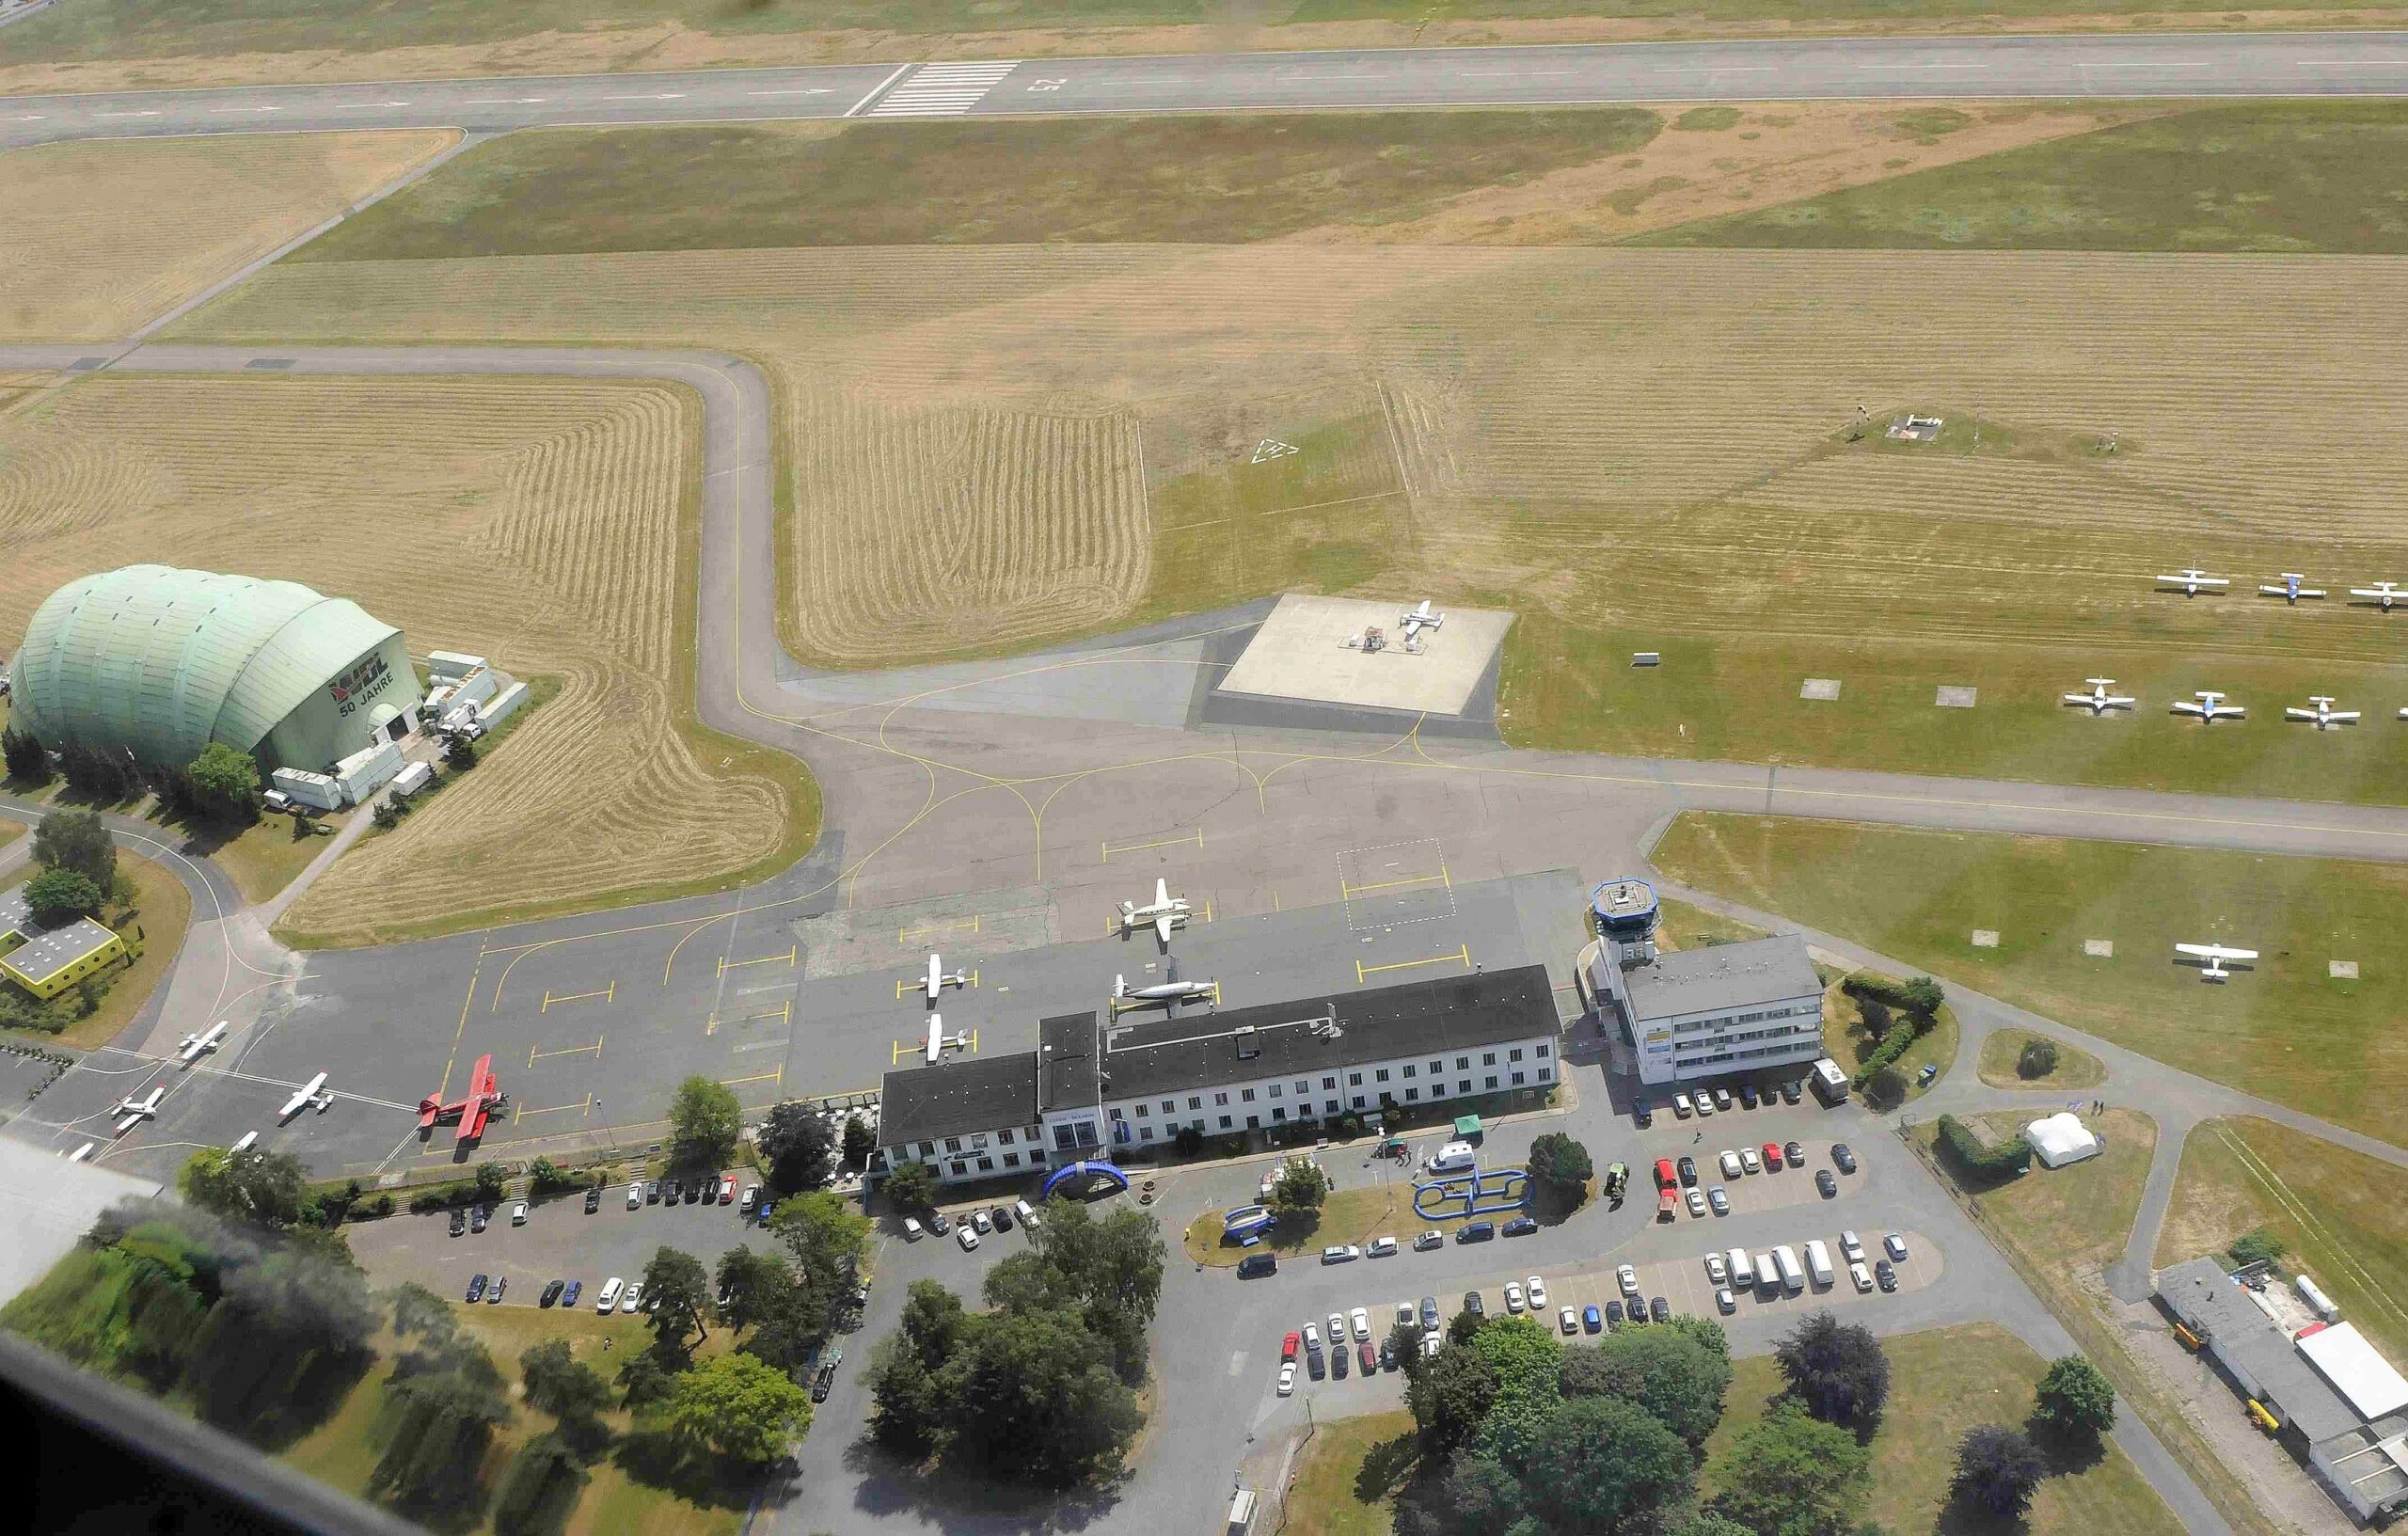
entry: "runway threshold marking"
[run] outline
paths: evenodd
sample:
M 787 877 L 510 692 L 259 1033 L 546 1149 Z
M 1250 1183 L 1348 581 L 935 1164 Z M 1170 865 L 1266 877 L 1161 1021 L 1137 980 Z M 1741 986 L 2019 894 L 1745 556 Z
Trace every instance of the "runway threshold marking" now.
M 531 1069 L 537 1060 L 591 1052 L 598 1058 L 606 1037 L 599 1037 L 590 1045 L 584 1045 L 546 1052 L 536 1050 L 531 1043 L 528 1064 Z
M 926 993 L 925 977 L 909 980 L 897 980 L 895 996 L 898 1001 L 908 994 L 915 992 Z M 979 986 L 979 973 L 974 970 L 967 974 L 965 986 L 974 989 Z
M 799 949 L 799 943 L 784 955 L 774 955 L 740 961 L 730 960 L 723 957 L 720 959 L 718 974 L 723 976 L 728 970 L 767 963 L 787 963 L 790 968 L 795 965 Z
M 774 1019 L 783 1023 L 791 1022 L 792 1001 L 790 1000 L 778 1009 L 724 1019 L 716 1014 L 711 1015 L 706 1021 L 705 1037 L 715 1034 L 721 1023 L 739 1024 Z
M 898 943 L 908 943 L 914 939 L 966 928 L 974 934 L 981 932 L 981 917 L 974 915 L 970 919 L 928 926 L 917 928 L 898 928 Z
M 547 990 L 541 1010 L 547 1013 L 549 1007 L 554 1005 L 599 998 L 609 1001 L 615 1001 L 615 979 L 604 990 L 570 994 L 555 994 Z
M 1137 844 L 1115 846 L 1101 841 L 1102 860 L 1107 863 L 1114 852 L 1125 853 L 1171 847 L 1182 847 L 1192 844 L 1199 848 L 1204 847 L 1203 833 L 1200 825 L 1192 835 Z
M 1435 874 L 1412 877 L 1359 885 L 1348 884 L 1341 875 L 1341 892 L 1343 899 L 1350 899 L 1354 895 L 1385 890 L 1424 885 L 1433 882 L 1441 883 L 1447 890 L 1451 891 L 1450 874 L 1443 863 Z
M 1459 964 L 1469 970 L 1472 964 L 1467 943 L 1453 954 L 1368 966 L 1357 960 L 1358 985 L 1373 974 L 1435 964 Z

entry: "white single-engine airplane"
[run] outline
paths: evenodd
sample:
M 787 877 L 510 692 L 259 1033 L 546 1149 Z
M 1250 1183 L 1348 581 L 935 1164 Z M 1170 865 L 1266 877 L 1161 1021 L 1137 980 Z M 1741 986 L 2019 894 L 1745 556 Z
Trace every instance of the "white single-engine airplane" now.
M 180 1044 L 179 1060 L 187 1067 L 205 1054 L 213 1053 L 218 1049 L 229 1027 L 226 1021 L 220 1021 L 204 1032 L 185 1035 Z
M 927 1027 L 923 1057 L 927 1065 L 934 1065 L 940 1061 L 944 1051 L 948 1049 L 961 1050 L 970 1048 L 974 1039 L 970 1033 L 962 1033 L 947 1036 L 943 1031 L 942 1014 L 927 1015 Z
M 2408 599 L 2408 591 L 2400 590 L 2396 582 L 2389 580 L 2379 580 L 2368 587 L 2350 589 L 2350 596 L 2368 600 L 2379 606 L 2381 610 L 2387 612 L 2393 608 L 2395 601 Z
M 332 1095 L 324 1091 L 328 1076 L 326 1072 L 320 1071 L 283 1103 L 278 1112 L 279 1123 L 289 1119 L 313 1105 L 322 1113 L 332 1103 Z
M 1404 639 L 1410 643 L 1421 629 L 1435 631 L 1442 626 L 1446 615 L 1442 612 L 1434 612 L 1431 599 L 1423 598 L 1417 608 L 1401 615 L 1399 621 Z
M 2282 573 L 2282 584 L 2260 584 L 2258 590 L 2261 594 L 2283 597 L 2289 603 L 2294 604 L 2302 598 L 2320 599 L 2327 595 L 2325 590 L 2307 588 L 2302 584 L 2305 578 L 2303 573 Z
M 941 956 L 932 952 L 928 957 L 924 989 L 927 1001 L 932 1006 L 939 1001 L 943 988 L 947 986 L 965 988 L 971 985 L 971 974 L 963 972 L 945 972 L 942 970 Z
M 1124 933 L 1152 926 L 1161 942 L 1167 945 L 1173 928 L 1187 922 L 1191 912 L 1186 898 L 1170 896 L 1165 879 L 1158 878 L 1155 897 L 1151 903 L 1141 905 L 1125 901 L 1120 904 L 1121 925 Z
M 2084 680 L 2090 685 L 2090 691 L 2085 693 L 2067 693 L 2061 696 L 2065 705 L 2085 706 L 2096 716 L 2110 708 L 2131 708 L 2137 702 L 2135 697 L 2112 695 L 2107 690 L 2115 680 L 2108 677 L 2092 677 Z
M 1115 1013 L 1164 1004 L 1174 1017 L 1182 1003 L 1203 1002 L 1217 1006 L 1219 996 L 1216 981 L 1187 981 L 1180 978 L 1175 961 L 1168 967 L 1167 978 L 1164 982 L 1131 989 L 1124 975 L 1117 975 L 1111 1006 Z
M 154 1087 L 146 1099 L 136 1100 L 129 1096 L 120 1100 L 109 1112 L 114 1116 L 121 1116 L 115 1127 L 115 1135 L 123 1136 L 146 1120 L 157 1115 L 165 1091 L 164 1087 Z
M 2228 578 L 2210 577 L 2200 568 L 2185 568 L 2179 575 L 2161 575 L 2156 578 L 2159 585 L 2181 590 L 2186 596 L 2194 596 L 2204 590 L 2219 590 L 2230 585 Z
M 2226 962 L 2255 960 L 2258 956 L 2257 951 L 2214 944 L 2178 943 L 2175 947 L 2182 955 L 2197 958 L 2205 961 L 2201 974 L 2201 980 L 2220 983 L 2228 979 L 2231 974 Z
M 2313 707 L 2289 706 L 2285 709 L 2286 719 L 2312 722 L 2321 730 L 2336 724 L 2354 722 L 2360 719 L 2360 712 L 2355 710 L 2336 710 L 2332 708 L 2335 699 L 2331 696 L 2309 696 L 2309 703 Z
M 2224 703 L 2225 693 L 2219 690 L 2196 690 L 2195 701 L 2178 701 L 2171 705 L 2172 712 L 2194 715 L 2207 721 L 2228 718 L 2237 719 L 2245 717 L 2245 706 Z

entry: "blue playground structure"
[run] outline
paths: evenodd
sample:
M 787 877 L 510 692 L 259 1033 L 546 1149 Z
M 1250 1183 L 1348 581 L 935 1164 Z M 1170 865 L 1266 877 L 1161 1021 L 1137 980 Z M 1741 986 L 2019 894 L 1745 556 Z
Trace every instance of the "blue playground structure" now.
M 1526 1170 L 1516 1167 L 1482 1171 L 1478 1169 L 1437 1177 L 1416 1185 L 1412 1203 L 1417 1213 L 1428 1220 L 1462 1219 L 1500 1214 L 1526 1207 L 1530 1190 Z
M 1096 1179 L 1110 1183 L 1122 1193 L 1129 1189 L 1130 1181 L 1125 1173 L 1108 1162 L 1081 1161 L 1057 1169 L 1046 1179 L 1041 1188 L 1040 1199 L 1049 1198 L 1064 1184 L 1074 1180 Z
M 1266 1207 L 1258 1204 L 1233 1208 L 1225 1212 L 1224 1242 L 1248 1246 L 1264 1231 L 1275 1225 L 1275 1215 Z

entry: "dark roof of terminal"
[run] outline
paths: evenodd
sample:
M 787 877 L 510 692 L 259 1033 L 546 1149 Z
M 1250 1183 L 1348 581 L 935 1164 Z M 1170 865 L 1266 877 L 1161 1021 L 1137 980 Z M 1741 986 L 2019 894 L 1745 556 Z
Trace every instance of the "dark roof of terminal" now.
M 974 1057 L 889 1071 L 882 1085 L 879 1128 L 880 1144 L 886 1146 L 1038 1124 L 1036 1053 L 1020 1052 L 990 1057 Z
M 1228 1083 L 1269 1078 L 1555 1035 L 1560 1025 L 1545 967 L 1535 965 L 1399 985 L 1305 1001 L 1214 1010 L 1184 1009 L 1179 1016 L 1109 1028 L 1100 1085 L 1089 1065 L 1063 1073 L 1048 1107 L 1068 1104 L 1072 1090 L 1084 1090 L 1084 1101 L 1128 1099 Z M 1057 1025 L 1066 1037 L 1088 1018 L 1046 1021 L 1043 1038 L 1053 1041 Z
M 1098 1101 L 1097 1016 L 1093 1011 L 1052 1017 L 1039 1021 L 1038 1101 L 1040 1112 L 1062 1106 L 1080 1104 L 1093 1105 Z

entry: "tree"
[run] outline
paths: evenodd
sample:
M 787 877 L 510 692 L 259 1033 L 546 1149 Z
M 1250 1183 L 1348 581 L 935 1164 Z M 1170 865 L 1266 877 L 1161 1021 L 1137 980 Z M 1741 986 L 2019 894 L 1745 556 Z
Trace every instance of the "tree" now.
M 1720 1421 L 1733 1370 L 1719 1327 L 1707 1338 L 1677 1324 L 1632 1328 L 1602 1338 L 1597 1344 L 1565 1349 L 1560 1371 L 1560 1389 L 1565 1397 L 1609 1396 L 1624 1399 L 1644 1409 L 1693 1447 L 1701 1447 Z
M 938 1378 L 949 1418 L 943 1437 L 943 1452 L 992 1476 L 1027 1479 L 1054 1489 L 1067 1487 L 1115 1467 L 1143 1421 L 1134 1394 L 1117 1373 L 1109 1341 L 1090 1331 L 1076 1313 L 1066 1309 L 996 1313 L 968 1322 Z
M 665 1412 L 665 1420 L 675 1435 L 732 1461 L 751 1465 L 765 1465 L 781 1455 L 792 1440 L 807 1431 L 813 1415 L 809 1392 L 784 1374 L 747 1354 L 737 1353 L 715 1356 L 676 1377 Z
M 47 753 L 40 742 L 30 735 L 10 730 L 0 733 L 0 760 L 5 760 L 7 778 L 23 784 L 35 785 L 46 784 L 53 775 Z
M 722 1321 L 735 1330 L 750 1327 L 775 1308 L 781 1291 L 793 1288 L 794 1280 L 784 1261 L 774 1254 L 766 1253 L 739 1244 L 725 1251 L 718 1261 L 713 1277 L 721 1292 L 729 1299 L 717 1309 Z
M 1699 1510 L 1668 1529 L 1666 1536 L 1758 1536 L 1755 1532 L 1711 1510 Z M 1868 1525 L 1864 1529 L 1863 1536 L 1880 1536 L 1880 1528 Z
M 914 1458 L 925 1457 L 935 1449 L 945 1429 L 948 1409 L 935 1374 L 954 1354 L 970 1324 L 958 1297 L 935 1281 L 911 1282 L 895 1333 L 874 1350 L 868 1377 L 872 1398 L 871 1436 L 885 1449 Z
M 701 1262 L 689 1254 L 662 1245 L 645 1267 L 642 1279 L 656 1349 L 682 1369 L 710 1312 L 709 1278 Z
M 1861 1424 L 1878 1417 L 1889 1387 L 1889 1362 L 1876 1337 L 1865 1326 L 1841 1324 L 1832 1313 L 1826 1309 L 1807 1317 L 1776 1343 L 1775 1358 L 1790 1387 L 1814 1417 L 1834 1423 Z
M 1330 1189 L 1327 1176 L 1317 1164 L 1298 1159 L 1286 1164 L 1274 1184 L 1268 1204 L 1283 1222 L 1293 1223 L 1309 1215 L 1316 1219 Z
M 1420 1372 L 1407 1383 L 1407 1405 L 1413 1416 L 1425 1459 L 1442 1458 L 1468 1441 L 1481 1426 L 1499 1389 L 1495 1370 L 1487 1358 L 1466 1344 L 1450 1342 L 1429 1359 Z
M 1950 1484 L 1951 1496 L 1994 1517 L 2010 1517 L 2022 1513 L 2047 1470 L 2046 1463 L 2029 1436 L 2018 1430 L 1992 1424 L 1973 1426 L 1959 1442 L 1956 1466 Z
M 846 1167 L 857 1171 L 865 1167 L 877 1146 L 876 1132 L 864 1117 L 858 1114 L 848 1114 L 844 1123 L 841 1139 L 841 1161 Z
M 460 1468 L 480 1465 L 489 1447 L 494 1428 L 510 1415 L 508 1406 L 490 1386 L 455 1371 L 395 1379 L 387 1389 L 393 1417 L 385 1451 L 371 1474 L 369 1488 L 406 1510 L 423 1512 L 442 1508 L 458 1496 Z
M 2113 1428 L 2115 1417 L 2115 1392 L 2106 1376 L 2083 1355 L 2069 1354 L 2053 1361 L 2036 1387 L 2035 1420 L 2071 1441 L 2092 1444 Z
M 178 1176 L 178 1189 L 188 1202 L 225 1217 L 273 1229 L 290 1228 L 300 1217 L 306 1188 L 306 1172 L 298 1159 L 290 1154 L 254 1148 L 238 1154 L 222 1148 L 205 1148 L 189 1156 Z
M 733 1157 L 740 1127 L 741 1108 L 732 1089 L 706 1077 L 692 1074 L 676 1090 L 670 1112 L 672 1164 L 682 1168 L 718 1170 Z
M 1944 990 L 1936 979 L 1928 975 L 1919 975 L 1905 982 L 1900 990 L 1899 1000 L 1909 1012 L 1918 1016 L 1927 1024 L 1945 1002 Z
M 610 1407 L 610 1386 L 594 1369 L 575 1359 L 567 1340 L 553 1338 L 531 1347 L 520 1355 L 520 1370 L 526 1401 L 564 1420 L 588 1420 L 597 1418 Z
M 1125 1206 L 1098 1220 L 1085 1205 L 1058 1198 L 1047 1203 L 1044 1218 L 1031 1241 L 1054 1277 L 1053 1304 L 1075 1309 L 1093 1332 L 1112 1342 L 1117 1370 L 1131 1383 L 1143 1379 L 1147 1334 L 1159 1301 L 1167 1251 L 1159 1226 L 1149 1213 Z
M 883 1192 L 896 1211 L 916 1211 L 928 1210 L 934 1203 L 939 1182 L 934 1168 L 924 1163 L 907 1161 L 898 1164 L 883 1182 Z
M 95 914 L 103 903 L 103 892 L 83 874 L 70 868 L 51 867 L 35 874 L 24 886 L 24 896 L 32 920 L 44 927 L 53 927 Z
M 2236 1265 L 2244 1266 L 2257 1263 L 2275 1264 L 2287 1251 L 2283 1241 L 2260 1227 L 2236 1240 L 2227 1250 Z
M 2020 1078 L 2030 1080 L 2047 1077 L 2057 1069 L 2059 1058 L 2058 1048 L 2054 1041 L 2042 1037 L 2033 1037 L 2023 1046 L 2018 1057 L 2017 1069 Z
M 833 1312 L 851 1289 L 860 1256 L 865 1248 L 870 1224 L 843 1198 L 826 1190 L 782 1201 L 772 1219 L 772 1229 L 793 1258 L 800 1315 L 808 1318 L 814 1337 L 824 1336 Z
M 547 1536 L 562 1528 L 589 1476 L 572 1448 L 560 1434 L 547 1433 L 529 1441 L 514 1458 L 498 1493 L 492 1517 L 497 1536 Z
M 1445 1333 L 1445 1342 L 1451 1344 L 1468 1346 L 1477 1336 L 1492 1321 L 1483 1313 L 1475 1313 L 1466 1308 L 1459 1311 L 1450 1319 Z
M 1710 1504 L 1714 1512 L 1760 1536 L 1844 1536 L 1855 1528 L 1856 1516 L 1869 1489 L 1871 1451 L 1846 1429 L 1810 1417 L 1795 1401 L 1782 1401 L 1737 1436 L 1717 1456 L 1708 1476 L 1719 1491 Z
M 797 1101 L 785 1101 L 773 1106 L 754 1134 L 754 1146 L 769 1163 L 768 1186 L 782 1196 L 817 1187 L 825 1179 L 832 1165 L 832 1137 L 821 1115 Z
M 184 769 L 184 779 L 197 808 L 206 816 L 221 822 L 246 825 L 257 819 L 257 802 L 261 784 L 259 769 L 251 756 L 222 742 L 212 741 Z
M 530 1192 L 536 1195 L 547 1194 L 574 1186 L 579 1181 L 576 1176 L 562 1169 L 548 1158 L 537 1157 L 529 1167 Z
M 443 754 L 445 766 L 457 772 L 466 772 L 478 765 L 479 755 L 475 743 L 463 734 L 453 734 L 447 740 Z
M 1441 1496 L 1449 1519 L 1448 1528 L 1466 1536 L 1481 1536 L 1511 1531 L 1525 1512 L 1522 1478 L 1494 1457 L 1474 1453 L 1458 1457 L 1444 1481 Z
M 1385 1343 L 1398 1368 L 1410 1381 L 1418 1374 L 1424 1364 L 1421 1347 L 1423 1333 L 1417 1320 L 1399 1320 L 1393 1323 L 1386 1337 Z
M 83 876 L 105 895 L 117 887 L 117 851 L 100 814 L 92 811 L 67 811 L 47 815 L 35 828 L 31 851 L 34 862 L 49 869 L 70 869 Z
M 437 1344 L 449 1341 L 456 1333 L 456 1315 L 448 1301 L 415 1282 L 404 1282 L 386 1295 L 392 1310 L 394 1334 L 404 1338 L 417 1335 Z
M 1548 1132 L 1534 1139 L 1526 1160 L 1526 1168 L 1536 1191 L 1554 1211 L 1562 1212 L 1576 1209 L 1586 1198 L 1588 1182 L 1594 1171 L 1592 1156 L 1582 1143 L 1560 1132 Z
M 1878 1112 L 1894 1108 L 1904 1101 L 1908 1087 L 1907 1080 L 1893 1065 L 1883 1065 L 1869 1075 L 1862 1085 L 1867 1103 Z
M 666 1401 L 672 1393 L 674 1373 L 654 1350 L 644 1350 L 630 1355 L 619 1370 L 616 1380 L 621 1389 L 623 1405 L 632 1412 Z
M 1524 1478 L 1525 1496 L 1555 1529 L 1573 1530 L 1618 1530 L 1687 1496 L 1697 1462 L 1687 1443 L 1641 1408 L 1617 1398 L 1573 1399 L 1559 1404 L 1532 1441 Z
M 475 1196 L 479 1202 L 489 1205 L 497 1203 L 502 1198 L 507 1183 L 507 1174 L 502 1164 L 497 1161 L 487 1160 L 477 1164 L 473 1171 Z

